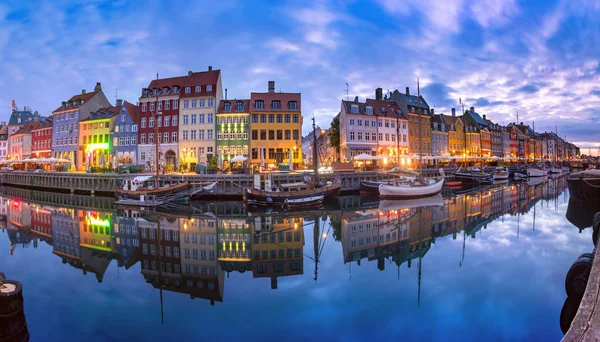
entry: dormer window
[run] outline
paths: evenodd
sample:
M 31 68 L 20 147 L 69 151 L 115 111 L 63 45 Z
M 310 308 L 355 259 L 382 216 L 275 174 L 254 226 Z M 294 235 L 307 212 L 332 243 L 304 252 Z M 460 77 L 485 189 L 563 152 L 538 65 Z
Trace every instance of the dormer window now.
M 358 114 L 358 105 L 353 104 L 352 106 L 351 104 L 351 113 L 356 114 Z
M 201 92 L 201 86 L 196 86 L 195 89 L 196 94 L 197 93 Z
M 231 103 L 229 102 L 225 102 L 224 107 L 224 111 L 226 112 L 230 112 L 231 110 Z
M 186 95 L 187 94 L 191 93 L 191 87 L 186 87 L 185 90 Z
M 164 87 L 163 90 L 163 95 L 168 93 L 169 92 L 169 88 L 168 87 Z
M 244 109 L 244 103 L 242 101 L 238 101 L 236 104 L 236 111 L 238 112 L 242 112 Z
M 288 109 L 293 110 L 297 110 L 298 108 L 297 101 L 289 101 L 288 104 Z
M 264 101 L 260 100 L 256 100 L 255 103 L 255 107 L 258 111 L 260 108 L 260 110 L 264 109 Z
M 175 94 L 179 93 L 180 88 L 177 86 L 176 85 L 173 89 L 173 91 Z
M 207 93 L 208 92 L 212 92 L 212 85 L 207 85 L 206 88 Z
M 153 94 L 156 95 L 158 94 L 158 90 L 156 87 L 153 91 Z
M 275 101 L 271 101 L 271 105 L 272 109 L 280 109 L 281 107 L 281 102 L 278 100 L 273 100 Z
M 367 106 L 365 109 L 366 114 L 372 115 L 373 113 L 373 108 L 371 106 Z

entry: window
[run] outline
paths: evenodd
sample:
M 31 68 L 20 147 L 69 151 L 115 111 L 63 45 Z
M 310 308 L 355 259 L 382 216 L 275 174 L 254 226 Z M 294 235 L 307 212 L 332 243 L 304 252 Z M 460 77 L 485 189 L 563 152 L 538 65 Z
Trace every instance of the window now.
M 231 110 L 231 103 L 229 102 L 225 102 L 224 107 L 224 111 L 226 112 L 230 112 Z M 239 105 L 239 102 L 238 103 Z
M 196 94 L 197 93 L 201 92 L 201 86 L 196 86 L 195 89 Z
M 264 101 L 260 100 L 256 100 L 255 103 L 255 109 L 260 110 L 264 109 Z
M 283 121 L 283 115 L 281 114 L 277 114 L 277 123 L 282 123 Z
M 199 123 L 203 124 L 204 122 L 205 124 L 205 114 L 199 114 Z
M 209 107 L 213 107 L 214 105 L 214 100 L 213 98 L 209 98 L 208 101 L 208 102 L 207 106 Z
M 261 130 L 260 133 L 260 140 L 267 140 L 266 137 L 266 130 Z
M 149 144 L 153 144 L 155 143 L 154 138 L 154 133 L 149 133 L 148 136 L 148 142 Z
M 262 123 L 266 123 L 266 114 L 261 114 L 260 117 L 260 122 Z
M 164 126 L 166 127 L 170 126 L 170 116 L 165 116 L 164 119 Z
M 189 115 L 183 115 L 183 124 L 185 125 L 189 124 Z
M 147 104 L 148 103 L 144 102 L 142 104 L 142 112 L 146 112 L 147 110 Z
M 298 140 L 299 138 L 299 130 L 293 130 L 293 138 L 294 140 Z
M 191 130 L 190 132 L 191 140 L 196 140 L 196 130 Z
M 258 140 L 258 130 L 252 130 L 252 140 Z
M 191 117 L 191 124 L 196 124 L 197 122 L 197 116 L 196 114 L 192 114 Z
M 171 137 L 171 142 L 173 143 L 177 143 L 177 132 L 172 132 Z
M 155 104 L 154 102 L 150 102 L 150 111 L 154 111 L 155 109 Z
M 184 100 L 183 106 L 184 110 L 185 108 L 189 108 L 189 100 Z
M 164 135 L 164 141 L 162 142 L 166 143 L 169 143 L 169 134 L 168 132 L 164 132 L 163 137 Z
M 298 109 L 297 102 L 295 101 L 289 101 L 288 104 L 288 109 L 292 110 L 296 110 Z
M 162 100 L 160 101 L 158 101 L 158 108 L 156 109 L 161 110 L 162 110 Z
M 190 100 L 191 102 L 191 108 L 196 108 L 197 102 L 195 99 Z
M 189 135 L 188 134 L 188 130 L 183 130 L 182 133 L 182 140 L 188 140 Z
M 191 87 L 186 87 L 185 90 L 186 95 L 187 94 L 191 93 Z
M 355 140 L 355 132 L 351 131 L 350 134 L 350 140 Z
M 371 106 L 367 106 L 365 109 L 365 113 L 368 114 L 373 114 L 373 108 Z
M 257 123 L 258 121 L 258 114 L 252 114 L 252 123 Z
M 281 102 L 278 100 L 273 100 L 275 101 L 271 101 L 271 108 L 275 110 L 276 109 L 280 109 L 281 107 Z
M 364 132 L 359 132 L 361 131 L 357 132 L 357 137 L 359 141 L 362 140 L 362 133 Z
M 274 123 L 275 121 L 275 115 L 273 114 L 269 114 L 269 123 Z
M 269 140 L 275 140 L 275 131 L 273 130 L 269 130 Z
M 362 120 L 360 119 L 357 120 L 357 125 L 360 126 L 362 126 Z
M 210 113 L 208 114 L 207 115 L 207 123 L 213 123 L 213 121 L 214 115 Z
M 178 109 L 178 99 L 173 99 L 173 109 Z
M 207 85 L 206 88 L 207 93 L 208 92 L 212 92 L 212 85 Z
M 165 100 L 165 104 L 164 106 L 165 110 L 169 110 L 170 108 L 170 100 Z
M 158 116 L 157 121 L 158 127 L 162 127 L 162 116 Z
M 204 99 L 200 99 L 199 102 L 199 106 L 200 108 L 204 108 L 205 106 L 205 101 Z
M 298 114 L 294 114 L 293 117 L 293 123 L 299 123 L 299 116 Z
M 155 118 L 151 117 L 149 119 L 149 127 L 152 128 L 154 127 L 154 119 Z

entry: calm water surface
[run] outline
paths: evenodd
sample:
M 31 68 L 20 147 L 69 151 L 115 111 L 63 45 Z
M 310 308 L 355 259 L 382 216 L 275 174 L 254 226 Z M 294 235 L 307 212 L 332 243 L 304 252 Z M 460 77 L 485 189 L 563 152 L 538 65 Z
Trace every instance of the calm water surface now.
M 580 210 L 569 201 L 564 177 L 537 185 L 524 183 L 492 187 L 470 193 L 410 202 L 378 202 L 357 196 L 342 197 L 328 212 L 247 214 L 239 203 L 194 203 L 195 211 L 153 215 L 130 211 L 107 211 L 85 208 L 66 208 L 29 200 L 35 193 L 20 190 L 1 198 L 0 254 L 0 271 L 24 284 L 25 312 L 32 341 L 102 341 L 131 340 L 152 341 L 217 339 L 272 340 L 385 341 L 398 340 L 555 341 L 563 336 L 559 326 L 560 310 L 565 299 L 564 278 L 571 265 L 580 254 L 592 251 L 591 229 L 578 230 L 567 218 L 584 228 L 586 220 Z

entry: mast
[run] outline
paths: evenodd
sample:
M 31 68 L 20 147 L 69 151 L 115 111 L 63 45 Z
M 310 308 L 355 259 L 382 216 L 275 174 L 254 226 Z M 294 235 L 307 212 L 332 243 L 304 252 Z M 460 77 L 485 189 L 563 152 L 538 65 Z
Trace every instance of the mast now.
M 315 176 L 315 182 L 317 182 L 319 177 L 318 172 L 318 155 L 317 151 L 316 132 L 316 128 L 314 114 L 313 112 L 312 125 L 313 123 L 313 168 Z
M 399 150 L 400 140 L 399 129 L 400 131 L 399 124 L 399 113 L 396 113 L 396 126 L 397 134 L 396 138 L 397 140 L 397 167 L 400 167 L 400 159 Z M 379 125 L 375 126 L 378 127 L 378 126 Z
M 320 219 L 317 215 L 315 218 L 313 230 L 313 244 L 315 257 L 314 262 L 315 260 L 314 280 L 317 281 L 318 277 L 318 272 L 319 252 L 319 248 L 320 234 L 321 236 L 320 229 Z
M 419 153 L 419 169 L 420 177 L 422 177 L 422 136 L 421 121 L 421 117 L 420 96 L 420 89 L 419 80 L 417 77 L 418 95 L 418 104 L 417 108 L 418 120 L 419 140 L 419 145 L 418 149 Z
M 159 137 L 159 129 L 158 120 L 160 113 L 158 110 L 158 102 L 159 98 L 158 93 L 158 91 L 156 97 L 155 110 L 155 114 L 152 116 L 155 116 L 155 157 L 156 179 L 156 188 L 160 188 L 159 179 L 159 147 L 158 143 Z M 157 72 L 157 88 L 160 89 L 160 87 L 158 87 L 158 83 L 159 77 Z
M 532 135 L 534 142 L 534 156 L 533 160 L 535 164 L 536 161 L 536 146 L 535 129 L 535 121 L 533 121 Z
M 464 145 L 464 165 L 466 168 L 467 160 L 467 132 L 466 121 L 462 120 L 463 129 Z M 463 103 L 461 98 L 459 98 L 459 104 L 460 102 L 462 109 L 462 113 L 464 119 L 464 103 Z

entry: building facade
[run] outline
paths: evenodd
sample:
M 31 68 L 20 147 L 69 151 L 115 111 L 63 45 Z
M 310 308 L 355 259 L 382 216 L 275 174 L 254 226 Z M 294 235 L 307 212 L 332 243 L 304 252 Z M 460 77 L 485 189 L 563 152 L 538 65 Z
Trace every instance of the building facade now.
M 179 149 L 178 154 L 180 159 L 180 163 L 185 159 L 185 169 L 194 169 L 196 164 L 208 164 L 215 155 L 215 117 L 218 107 L 223 96 L 220 70 L 214 70 L 209 66 L 208 71 L 198 72 L 189 72 L 185 83 L 180 95 L 180 102 L 179 115 L 180 119 L 179 128 Z
M 460 158 L 465 155 L 465 139 L 464 126 L 461 118 L 456 116 L 455 108 L 452 108 L 452 115 L 446 115 L 442 114 L 441 117 L 445 124 L 448 131 L 448 151 L 451 157 Z
M 275 81 L 269 81 L 267 93 L 251 93 L 250 104 L 250 115 L 251 119 L 250 126 L 251 131 L 250 142 L 251 153 L 250 162 L 254 167 L 269 168 L 275 168 L 281 165 L 290 165 L 290 155 L 292 155 L 292 169 L 297 169 L 302 163 L 302 155 L 301 136 L 303 120 L 301 109 L 301 93 L 291 93 L 275 92 Z
M 449 133 L 447 129 L 446 125 L 441 115 L 432 114 L 431 124 L 432 140 L 432 156 L 449 156 Z
M 359 102 L 357 96 L 354 101 L 346 101 L 342 100 L 341 105 L 339 122 L 340 136 L 340 152 L 342 161 L 351 161 L 353 157 L 364 153 L 373 155 L 377 154 L 379 140 L 378 139 L 378 123 L 372 107 L 363 102 Z M 312 149 L 307 153 L 312 153 Z
M 126 164 L 137 164 L 138 128 L 138 123 L 139 107 L 126 101 L 117 100 L 116 107 L 121 109 L 120 110 L 115 119 L 112 132 L 112 149 L 111 154 L 113 167 L 117 167 Z
M 232 100 L 222 100 L 216 115 L 216 149 L 219 162 L 222 168 L 230 169 L 231 159 L 237 156 L 242 156 L 249 159 L 250 141 L 249 137 L 250 133 L 250 116 L 249 112 L 250 104 L 250 100 L 236 99 Z
M 422 96 L 411 95 L 408 86 L 404 95 L 397 90 L 390 94 L 390 98 L 398 103 L 402 113 L 408 116 L 408 131 L 409 153 L 412 155 L 418 155 L 419 153 L 423 155 L 431 155 L 432 146 L 431 145 L 431 118 L 430 107 Z
M 40 126 L 40 121 L 31 121 L 21 127 L 14 133 L 9 137 L 10 155 L 11 155 L 10 160 L 18 160 L 29 159 L 31 158 L 32 144 L 32 131 Z
M 395 158 L 408 155 L 409 149 L 408 124 L 408 117 L 402 113 L 401 109 L 396 101 L 382 99 L 382 88 L 376 89 L 376 99 L 366 99 L 367 108 L 372 108 L 371 110 L 375 115 L 377 119 L 376 133 L 377 143 L 376 151 L 378 155 L 387 157 L 395 162 Z
M 31 131 L 31 158 L 47 158 L 51 157 L 52 139 L 52 117 L 40 122 L 39 126 Z
M 87 92 L 84 90 L 79 94 L 73 96 L 67 101 L 63 101 L 61 106 L 53 111 L 53 131 L 52 156 L 55 158 L 70 159 L 73 166 L 81 163 L 77 159 L 79 143 L 79 121 L 89 118 L 91 112 L 104 108 L 109 107 L 110 103 L 102 91 L 101 85 L 98 81 L 93 92 Z
M 83 171 L 88 170 L 92 167 L 112 168 L 113 155 L 111 145 L 111 133 L 113 130 L 117 116 L 121 111 L 122 107 L 106 107 L 90 113 L 89 117 L 80 121 L 78 130 L 79 134 L 78 138 L 79 142 L 76 165 L 78 170 Z

